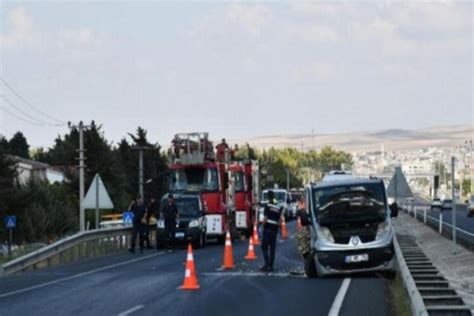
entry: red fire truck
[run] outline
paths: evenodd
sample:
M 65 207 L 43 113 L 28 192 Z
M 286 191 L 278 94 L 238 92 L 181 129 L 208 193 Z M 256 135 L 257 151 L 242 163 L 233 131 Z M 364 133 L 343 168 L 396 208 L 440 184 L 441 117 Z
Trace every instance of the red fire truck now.
M 170 171 L 170 192 L 177 193 L 200 193 L 206 214 L 206 220 L 207 238 L 216 238 L 221 242 L 225 242 L 225 234 L 228 229 L 235 238 L 238 229 L 248 234 L 252 231 L 256 210 L 256 204 L 259 198 L 258 165 L 255 161 L 236 162 L 231 160 L 230 150 L 224 139 L 216 147 L 216 151 L 214 151 L 213 143 L 208 139 L 208 133 L 187 133 L 183 134 L 176 134 L 172 142 L 174 155 L 173 162 L 169 167 Z
M 173 162 L 169 167 L 170 171 L 170 192 L 175 193 L 193 193 L 200 194 L 206 214 L 206 221 L 207 237 L 216 238 L 221 242 L 225 242 L 225 235 L 228 228 L 233 233 L 235 225 L 230 212 L 227 206 L 227 200 L 226 191 L 228 188 L 228 177 L 226 169 L 226 151 L 218 150 L 217 155 L 219 160 L 216 159 L 212 142 L 208 139 L 208 133 L 188 133 L 186 134 L 177 134 L 173 140 L 172 143 L 174 153 Z
M 258 181 L 259 177 L 258 162 L 251 160 L 244 160 L 246 161 L 232 162 L 229 166 L 229 197 L 229 206 L 235 215 L 235 222 L 236 228 L 239 232 L 243 232 L 247 236 L 251 235 L 255 220 L 258 200 L 260 195 L 258 191 L 259 187 Z

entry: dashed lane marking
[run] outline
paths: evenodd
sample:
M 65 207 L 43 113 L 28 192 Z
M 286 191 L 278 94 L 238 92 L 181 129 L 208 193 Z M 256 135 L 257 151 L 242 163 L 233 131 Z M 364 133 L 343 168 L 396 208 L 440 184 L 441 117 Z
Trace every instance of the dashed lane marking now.
M 145 307 L 143 306 L 145 305 L 138 305 L 134 307 L 119 314 L 117 315 L 120 316 L 126 316 L 131 314 Z
M 98 272 L 114 268 L 141 261 L 151 258 L 163 255 L 166 252 L 160 252 L 155 254 L 142 257 L 114 264 L 104 267 L 84 272 L 67 277 L 40 284 L 18 290 L 13 291 L 2 294 L 0 294 L 0 298 L 2 298 L 38 289 L 51 285 L 85 276 Z
M 350 278 L 345 278 L 342 283 L 335 298 L 330 310 L 328 314 L 328 316 L 338 316 L 344 300 L 344 298 L 346 294 L 350 284 L 351 280 Z

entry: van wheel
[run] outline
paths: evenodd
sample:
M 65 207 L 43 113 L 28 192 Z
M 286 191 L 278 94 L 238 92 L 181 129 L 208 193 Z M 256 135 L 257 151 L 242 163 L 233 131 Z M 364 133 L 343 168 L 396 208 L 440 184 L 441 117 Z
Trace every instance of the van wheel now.
M 310 254 L 306 256 L 304 260 L 304 266 L 305 274 L 306 274 L 308 278 L 316 278 L 317 276 L 317 272 L 315 264 L 315 260 L 314 255 Z

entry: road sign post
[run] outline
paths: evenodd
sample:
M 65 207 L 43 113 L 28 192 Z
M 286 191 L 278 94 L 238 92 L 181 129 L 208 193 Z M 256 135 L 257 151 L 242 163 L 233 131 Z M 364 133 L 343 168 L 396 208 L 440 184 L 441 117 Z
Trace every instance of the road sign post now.
M 451 169 L 452 195 L 452 230 L 453 250 L 454 255 L 456 252 L 456 222 L 456 196 L 455 175 L 455 158 L 454 155 L 451 159 Z M 462 182 L 460 185 L 462 186 Z
M 13 216 L 6 216 L 5 219 L 5 224 L 6 228 L 9 230 L 9 237 L 8 250 L 8 254 L 9 258 L 11 256 L 11 252 L 13 241 L 13 229 L 16 228 L 16 216 L 12 215 Z

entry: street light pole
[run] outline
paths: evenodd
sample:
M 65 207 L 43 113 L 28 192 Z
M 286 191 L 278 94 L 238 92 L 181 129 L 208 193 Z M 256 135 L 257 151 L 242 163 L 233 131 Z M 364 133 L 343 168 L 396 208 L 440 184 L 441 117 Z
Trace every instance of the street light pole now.
M 453 253 L 456 253 L 456 202 L 455 175 L 455 159 L 454 155 L 451 159 L 451 172 L 452 172 L 451 176 L 452 186 L 451 184 L 452 192 L 452 234 L 453 246 L 454 248 Z
M 144 176 L 143 157 L 143 151 L 145 150 L 149 150 L 152 148 L 148 146 L 133 146 L 132 149 L 140 151 L 139 152 L 139 174 L 138 178 L 139 196 L 143 198 L 144 198 Z

